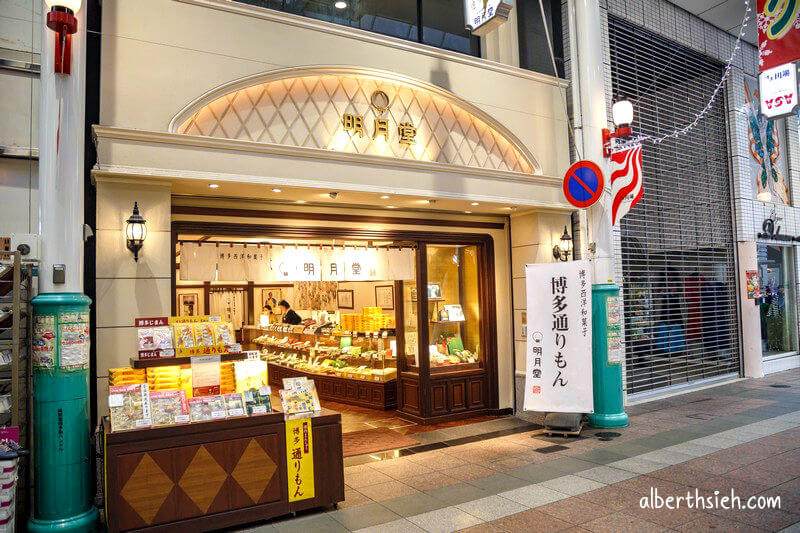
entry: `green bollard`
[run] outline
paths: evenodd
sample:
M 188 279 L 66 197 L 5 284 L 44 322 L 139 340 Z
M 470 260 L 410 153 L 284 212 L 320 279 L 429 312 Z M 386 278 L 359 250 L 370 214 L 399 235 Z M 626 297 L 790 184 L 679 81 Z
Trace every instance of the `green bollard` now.
M 52 293 L 40 295 L 33 299 L 34 316 L 33 347 L 34 360 L 33 379 L 34 408 L 33 413 L 34 445 L 34 514 L 27 525 L 30 532 L 87 532 L 95 530 L 99 515 L 98 511 L 92 504 L 91 431 L 89 401 L 88 348 L 89 307 L 91 300 L 81 293 Z
M 609 338 L 619 340 L 619 322 L 620 318 L 618 301 L 620 289 L 614 283 L 609 284 L 595 284 L 592 288 L 592 360 L 594 411 L 589 417 L 590 424 L 596 428 L 620 428 L 628 426 L 628 415 L 624 412 L 621 365 L 619 361 L 609 361 Z M 609 310 L 617 312 L 617 322 L 609 330 Z

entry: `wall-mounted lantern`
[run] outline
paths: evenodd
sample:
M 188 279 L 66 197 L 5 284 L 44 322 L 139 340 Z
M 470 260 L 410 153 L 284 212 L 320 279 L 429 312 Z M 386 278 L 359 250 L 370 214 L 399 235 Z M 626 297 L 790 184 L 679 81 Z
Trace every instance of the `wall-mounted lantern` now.
M 568 261 L 569 257 L 572 252 L 572 247 L 573 241 L 572 236 L 568 233 L 566 225 L 565 227 L 559 243 L 553 247 L 553 257 L 557 260 L 564 261 Z
M 134 260 L 138 262 L 138 254 L 142 247 L 147 234 L 146 221 L 140 214 L 137 201 L 135 202 L 131 216 L 126 220 L 127 224 L 125 233 L 126 237 L 127 248 L 133 252 L 134 256 Z
M 602 136 L 604 157 L 610 157 L 611 153 L 611 140 L 615 138 L 622 138 L 629 137 L 632 133 L 631 125 L 633 121 L 634 110 L 632 102 L 623 96 L 617 99 L 612 106 L 612 119 L 616 128 L 614 132 L 604 128 L 602 131 Z

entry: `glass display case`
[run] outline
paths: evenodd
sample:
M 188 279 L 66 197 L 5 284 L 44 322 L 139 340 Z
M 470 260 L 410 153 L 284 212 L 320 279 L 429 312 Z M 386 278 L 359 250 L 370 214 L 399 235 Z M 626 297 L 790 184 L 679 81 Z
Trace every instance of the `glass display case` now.
M 266 328 L 264 334 L 254 340 L 262 347 L 262 355 L 270 364 L 297 370 L 311 374 L 377 382 L 387 382 L 397 379 L 397 372 L 395 331 L 391 328 L 372 333 L 357 333 L 328 329 L 312 331 L 298 327 L 274 326 Z
M 427 270 L 428 278 L 427 289 L 429 336 L 428 348 L 431 372 L 456 369 L 478 368 L 480 364 L 480 335 L 478 289 L 477 246 L 428 245 L 427 250 Z

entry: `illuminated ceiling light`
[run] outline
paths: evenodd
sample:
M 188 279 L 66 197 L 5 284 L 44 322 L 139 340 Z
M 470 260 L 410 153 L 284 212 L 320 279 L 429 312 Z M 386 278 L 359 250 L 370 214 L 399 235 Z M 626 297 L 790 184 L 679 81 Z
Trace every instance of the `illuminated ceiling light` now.
M 466 214 L 470 214 L 473 212 L 469 210 L 467 210 L 463 212 Z
M 347 2 L 343 1 L 339 0 L 341 1 L 337 1 L 334 3 L 334 7 L 337 9 L 343 9 L 347 7 Z
M 306 200 L 296 200 L 296 203 L 301 204 L 305 204 L 306 202 Z
M 215 189 L 219 188 L 219 185 L 215 183 L 210 183 L 209 186 L 210 188 Z
M 477 202 L 473 202 L 469 205 L 476 206 L 481 205 Z
M 272 192 L 277 193 L 281 193 L 282 191 L 282 189 L 278 188 L 274 188 L 273 187 Z
M 396 206 L 391 205 L 387 205 L 389 206 L 385 206 L 389 209 L 396 209 Z
M 390 197 L 390 195 L 382 195 L 381 194 L 380 199 L 389 199 Z
M 508 210 L 510 211 L 514 210 L 514 207 L 510 206 L 503 207 L 504 210 Z

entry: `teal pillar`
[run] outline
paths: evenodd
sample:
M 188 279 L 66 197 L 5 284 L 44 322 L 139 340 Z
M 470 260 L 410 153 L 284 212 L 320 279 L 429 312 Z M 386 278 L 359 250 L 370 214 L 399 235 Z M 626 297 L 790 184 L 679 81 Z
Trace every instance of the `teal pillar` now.
M 589 415 L 590 424 L 596 428 L 621 428 L 628 426 L 628 415 L 624 412 L 623 399 L 621 362 L 614 357 L 609 357 L 609 342 L 619 344 L 620 336 L 619 287 L 612 283 L 607 284 L 595 284 L 592 288 L 592 365 L 594 400 L 594 413 Z M 616 349 L 616 355 L 620 354 L 622 350 Z
M 33 299 L 34 317 L 33 345 L 34 443 L 34 515 L 27 524 L 30 532 L 86 532 L 95 530 L 99 515 L 92 503 L 91 426 L 90 422 L 88 360 L 89 356 L 89 308 L 91 300 L 81 293 L 50 293 L 40 295 Z

